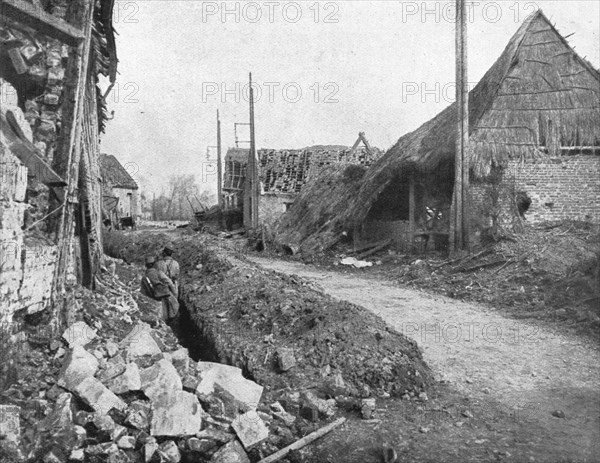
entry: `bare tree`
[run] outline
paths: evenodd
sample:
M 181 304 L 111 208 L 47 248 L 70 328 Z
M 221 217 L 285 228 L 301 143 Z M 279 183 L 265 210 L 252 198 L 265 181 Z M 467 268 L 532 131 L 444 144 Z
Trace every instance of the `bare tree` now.
M 167 188 L 153 199 L 153 209 L 157 220 L 189 220 L 193 218 L 193 214 L 198 211 L 211 204 L 212 199 L 209 193 L 205 191 L 201 192 L 195 176 L 188 173 L 188 175 L 178 175 L 170 177 Z

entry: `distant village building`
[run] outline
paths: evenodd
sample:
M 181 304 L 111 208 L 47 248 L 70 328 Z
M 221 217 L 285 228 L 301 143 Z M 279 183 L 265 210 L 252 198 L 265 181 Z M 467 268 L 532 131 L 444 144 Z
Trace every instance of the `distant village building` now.
M 139 188 L 136 182 L 118 160 L 114 155 L 102 154 L 101 159 L 101 168 L 103 185 L 104 201 L 103 200 L 104 208 L 105 220 L 110 218 L 111 224 L 118 224 L 122 219 L 131 218 L 135 224 L 141 213 L 140 207 Z
M 354 147 L 340 146 L 314 146 L 309 148 L 284 150 L 262 149 L 257 151 L 260 186 L 259 223 L 272 225 L 289 209 L 305 184 L 313 177 L 317 176 L 325 167 L 332 165 L 354 165 L 369 166 L 382 154 L 381 150 L 371 147 L 364 134 L 360 133 Z M 223 187 L 223 196 L 225 209 L 234 209 L 243 208 L 248 201 L 249 193 L 245 190 L 246 182 L 246 169 L 248 164 L 249 148 L 230 148 L 225 157 L 225 167 Z

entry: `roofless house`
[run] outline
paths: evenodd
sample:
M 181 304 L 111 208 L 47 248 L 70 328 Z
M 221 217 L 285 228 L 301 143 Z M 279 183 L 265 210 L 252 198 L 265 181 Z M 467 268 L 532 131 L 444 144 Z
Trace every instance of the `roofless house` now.
M 538 11 L 528 17 L 511 39 L 502 54 L 469 95 L 469 135 L 471 191 L 471 226 L 476 235 L 484 231 L 519 227 L 525 219 L 530 223 L 569 219 L 600 223 L 600 74 L 589 62 L 579 57 L 542 12 Z M 331 188 L 325 192 L 323 182 L 316 181 L 311 188 L 320 190 L 318 210 L 308 213 L 307 204 L 315 201 L 312 189 L 298 199 L 279 229 L 281 241 L 315 251 L 325 249 L 338 241 L 344 232 L 352 234 L 357 243 L 391 238 L 401 247 L 410 247 L 415 236 L 437 237 L 440 245 L 447 239 L 453 188 L 457 111 L 456 103 L 452 105 L 414 131 L 405 135 L 358 179 L 340 170 L 326 174 Z M 414 204 L 411 208 L 411 184 L 414 192 Z M 301 221 L 303 229 L 294 228 Z M 345 180 L 343 189 L 337 184 Z
M 319 145 L 301 149 L 258 149 L 258 174 L 260 185 L 259 222 L 270 227 L 288 210 L 309 180 L 331 165 L 353 165 L 370 166 L 381 154 L 381 150 L 370 145 L 362 131 L 352 147 L 335 145 Z M 249 152 L 248 148 L 230 148 L 225 157 L 225 166 L 223 188 L 223 202 L 225 210 L 242 209 L 249 193 L 245 190 Z

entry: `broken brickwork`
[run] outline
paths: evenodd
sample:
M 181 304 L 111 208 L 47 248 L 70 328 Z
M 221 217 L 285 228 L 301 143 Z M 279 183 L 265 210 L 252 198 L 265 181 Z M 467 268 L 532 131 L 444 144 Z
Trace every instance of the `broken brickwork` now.
M 505 169 L 500 171 L 497 179 L 473 184 L 471 188 L 471 196 L 472 220 L 475 231 L 491 228 L 515 232 L 520 232 L 524 223 L 537 224 L 544 222 L 554 222 L 570 220 L 600 224 L 600 157 L 580 154 L 572 156 L 548 157 L 540 160 L 523 162 L 509 161 Z
M 4 325 L 12 325 L 15 313 L 30 314 L 49 307 L 52 298 L 58 299 L 55 289 L 58 281 L 73 281 L 76 276 L 90 287 L 101 256 L 100 216 L 101 204 L 98 137 L 107 118 L 105 101 L 97 86 L 97 76 L 102 73 L 114 81 L 116 59 L 111 21 L 112 2 L 103 0 L 95 4 L 93 27 L 88 34 L 81 12 L 87 4 L 83 1 L 50 0 L 28 7 L 18 4 L 0 5 L 3 20 L 0 29 L 0 105 L 2 121 L 0 145 L 0 322 Z M 77 40 L 89 43 L 91 61 L 82 74 L 83 81 L 75 71 Z M 59 224 L 67 207 L 78 211 L 65 221 L 72 227 L 70 232 L 61 237 Z M 77 138 L 68 136 L 75 128 L 72 121 L 82 121 L 81 132 Z M 78 114 L 74 115 L 73 107 L 75 98 L 80 102 Z M 67 198 L 65 187 L 71 182 L 71 191 Z M 59 266 L 61 256 L 65 256 L 63 266 Z
M 50 297 L 52 278 L 57 253 L 56 246 L 39 232 L 34 232 L 35 225 L 30 223 L 36 216 L 29 211 L 37 209 L 36 203 L 31 204 L 27 200 L 30 193 L 29 185 L 33 184 L 39 186 L 32 177 L 28 185 L 28 177 L 33 175 L 11 151 L 4 130 L 0 134 L 0 272 L 1 276 L 0 295 L 0 321 L 2 325 L 11 322 L 15 312 L 23 309 L 27 313 L 34 313 L 44 308 Z M 27 131 L 27 124 L 20 109 L 17 105 L 16 92 L 11 85 L 1 79 L 0 84 L 4 98 L 2 106 L 3 115 L 8 111 L 16 114 L 27 137 L 31 137 L 31 130 Z

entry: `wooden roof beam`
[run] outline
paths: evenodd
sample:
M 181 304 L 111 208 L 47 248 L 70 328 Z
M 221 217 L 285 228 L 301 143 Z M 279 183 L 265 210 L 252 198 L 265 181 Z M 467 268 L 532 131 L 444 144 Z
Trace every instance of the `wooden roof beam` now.
M 0 18 L 7 18 L 33 28 L 50 37 L 58 40 L 70 46 L 76 46 L 83 40 L 84 36 L 82 31 L 63 20 L 56 17 L 44 11 L 40 7 L 22 0 L 0 0 Z
M 355 143 L 351 149 L 349 153 L 354 154 L 360 143 L 362 142 L 367 150 L 370 154 L 374 154 L 373 153 L 372 149 L 366 137 L 364 132 L 359 132 L 359 135 Z

